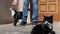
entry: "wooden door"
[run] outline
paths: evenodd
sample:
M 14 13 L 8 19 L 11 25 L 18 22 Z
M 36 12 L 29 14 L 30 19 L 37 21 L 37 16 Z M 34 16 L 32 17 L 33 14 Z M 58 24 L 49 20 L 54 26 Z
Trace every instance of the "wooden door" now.
M 43 20 L 43 16 L 45 15 L 48 16 L 53 15 L 53 20 L 55 21 L 59 21 L 60 20 L 59 15 L 60 15 L 59 12 L 60 14 L 59 10 L 60 12 L 59 7 L 60 7 L 59 4 L 60 1 L 58 0 L 38 0 L 38 20 L 41 21 Z

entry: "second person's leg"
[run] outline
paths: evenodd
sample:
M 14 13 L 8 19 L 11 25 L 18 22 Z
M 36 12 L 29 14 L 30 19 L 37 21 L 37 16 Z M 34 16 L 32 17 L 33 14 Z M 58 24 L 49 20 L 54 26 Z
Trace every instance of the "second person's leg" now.
M 38 20 L 38 0 L 32 0 L 33 7 L 33 11 L 32 20 L 33 24 L 36 24 Z
M 24 0 L 23 11 L 23 13 L 21 25 L 23 25 L 27 23 L 27 19 L 28 11 L 29 4 L 29 0 Z

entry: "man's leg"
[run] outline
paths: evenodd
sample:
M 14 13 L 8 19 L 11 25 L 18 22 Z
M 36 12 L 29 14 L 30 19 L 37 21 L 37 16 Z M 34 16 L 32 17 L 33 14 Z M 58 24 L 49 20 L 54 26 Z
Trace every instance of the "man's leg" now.
M 23 11 L 22 22 L 19 24 L 24 25 L 25 25 L 27 21 L 28 10 L 29 4 L 29 0 L 24 0 Z
M 33 8 L 33 13 L 32 18 L 32 22 L 36 24 L 38 20 L 38 0 L 32 0 Z

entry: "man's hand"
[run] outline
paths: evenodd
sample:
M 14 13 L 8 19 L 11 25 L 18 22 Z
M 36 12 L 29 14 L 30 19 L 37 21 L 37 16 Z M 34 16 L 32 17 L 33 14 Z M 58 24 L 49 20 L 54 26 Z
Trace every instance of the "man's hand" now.
M 13 6 L 17 5 L 17 0 L 14 0 L 12 4 Z

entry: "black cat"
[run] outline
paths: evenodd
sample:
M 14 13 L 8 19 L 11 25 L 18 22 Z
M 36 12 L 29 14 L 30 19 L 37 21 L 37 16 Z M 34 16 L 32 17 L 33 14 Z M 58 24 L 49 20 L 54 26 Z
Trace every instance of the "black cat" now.
M 38 25 L 37 25 L 32 29 L 31 34 L 55 34 L 55 32 L 53 30 L 53 16 L 44 16 L 43 23 Z
M 12 15 L 12 16 L 14 19 L 14 24 L 13 24 L 15 27 L 19 19 L 22 19 L 22 12 L 17 12 L 16 9 L 10 8 Z

